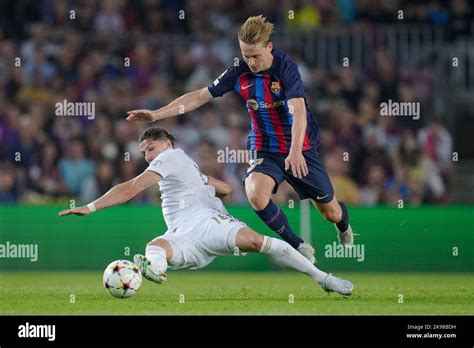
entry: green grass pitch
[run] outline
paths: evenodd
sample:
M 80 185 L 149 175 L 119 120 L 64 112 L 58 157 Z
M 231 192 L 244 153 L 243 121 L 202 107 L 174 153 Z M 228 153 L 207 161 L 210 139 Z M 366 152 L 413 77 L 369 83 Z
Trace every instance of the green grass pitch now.
M 397 273 L 348 273 L 336 274 L 351 280 L 355 285 L 354 293 L 349 299 L 333 293 L 328 295 L 307 276 L 290 271 L 280 272 L 262 272 L 244 273 L 240 272 L 170 271 L 166 284 L 158 285 L 144 279 L 139 293 L 134 297 L 126 299 L 114 299 L 102 286 L 102 272 L 0 272 L 0 315 L 372 315 L 474 315 L 474 273 L 463 274 L 431 273 L 419 274 Z

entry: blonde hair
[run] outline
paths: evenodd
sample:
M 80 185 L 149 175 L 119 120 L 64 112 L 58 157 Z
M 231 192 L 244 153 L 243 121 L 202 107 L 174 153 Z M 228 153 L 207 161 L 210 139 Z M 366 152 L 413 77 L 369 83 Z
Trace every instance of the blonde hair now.
M 249 17 L 245 22 L 240 28 L 238 34 L 238 39 L 243 42 L 251 45 L 259 43 L 263 43 L 265 46 L 270 40 L 270 35 L 272 34 L 274 25 L 266 20 L 268 19 L 262 15 L 257 16 Z

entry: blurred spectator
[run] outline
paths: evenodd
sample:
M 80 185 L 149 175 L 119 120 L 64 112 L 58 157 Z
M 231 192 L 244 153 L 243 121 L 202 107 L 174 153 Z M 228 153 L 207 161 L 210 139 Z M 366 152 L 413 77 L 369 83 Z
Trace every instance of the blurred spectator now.
M 19 122 L 18 135 L 12 142 L 9 147 L 7 157 L 10 161 L 14 161 L 15 165 L 22 168 L 27 169 L 37 162 L 39 153 L 40 144 L 36 136 L 39 132 L 36 121 L 29 116 L 24 116 L 14 121 Z
M 223 126 L 222 116 L 217 114 L 217 112 L 212 108 L 208 107 L 203 111 L 203 115 L 201 116 L 202 120 L 206 126 L 203 133 L 204 138 L 212 142 L 220 149 L 221 149 L 229 144 L 229 136 L 227 128 Z
M 449 29 L 449 34 L 451 39 L 457 39 L 468 36 L 473 34 L 472 31 L 472 10 L 470 6 L 466 0 L 453 0 L 449 2 L 451 11 L 450 17 L 448 21 Z
M 360 197 L 362 205 L 371 206 L 388 202 L 387 201 L 386 192 L 386 183 L 387 177 L 386 172 L 384 167 L 378 164 L 372 164 L 368 169 L 368 176 L 366 184 L 361 187 L 360 193 Z
M 111 189 L 115 185 L 119 183 L 119 181 L 114 172 L 114 169 L 112 163 L 107 161 L 102 161 L 104 162 L 100 162 L 97 168 L 96 195 L 97 196 Z
M 350 157 L 347 151 L 343 150 L 342 148 L 338 148 L 325 156 L 324 159 L 325 165 L 332 182 L 337 199 L 341 200 L 349 204 L 358 204 L 360 199 L 359 196 L 359 189 L 356 182 L 349 177 L 350 168 L 349 165 L 349 161 Z
M 358 27 L 373 36 L 375 23 L 392 23 L 395 27 L 412 23 L 432 23 L 440 27 L 449 41 L 472 35 L 472 5 L 466 0 L 441 1 L 309 0 L 263 0 L 246 3 L 234 0 L 172 1 L 91 0 L 85 1 L 21 1 L 0 3 L 0 119 L 0 201 L 24 201 L 29 197 L 91 201 L 118 182 L 130 179 L 147 167 L 138 150 L 137 137 L 147 125 L 124 121 L 126 111 L 135 108 L 157 108 L 165 105 L 179 95 L 210 83 L 241 56 L 236 37 L 237 28 L 247 16 L 263 13 L 275 24 L 275 47 L 286 51 L 298 65 L 306 91 L 307 100 L 320 126 L 322 143 L 319 149 L 324 158 L 339 198 L 354 204 L 396 204 L 400 198 L 411 204 L 447 202 L 453 176 L 452 153 L 452 137 L 441 121 L 415 122 L 410 118 L 380 116 L 380 102 L 419 102 L 428 106 L 433 100 L 433 74 L 430 67 L 400 67 L 393 50 L 383 40 L 368 48 L 371 58 L 357 69 L 350 65 L 326 71 L 316 67 L 305 59 L 309 51 L 316 49 L 318 57 L 332 53 L 321 51 L 320 41 L 312 47 L 289 41 L 301 35 L 311 35 L 313 29 L 349 31 Z M 247 163 L 218 163 L 217 152 L 226 148 L 237 151 L 245 149 L 251 120 L 239 95 L 227 95 L 203 108 L 181 116 L 160 121 L 159 125 L 176 134 L 177 145 L 192 155 L 204 173 L 228 181 L 233 187 L 233 194 L 225 199 L 229 202 L 247 203 L 242 179 Z M 90 120 L 83 116 L 60 116 L 55 114 L 55 103 L 64 101 L 75 103 L 87 102 L 95 104 L 95 118 Z M 298 197 L 289 185 L 283 183 L 274 199 L 283 204 Z M 156 190 L 140 194 L 133 202 L 159 202 L 159 195 Z M 343 151 L 348 153 L 348 161 L 341 160 Z M 403 21 L 397 18 L 401 9 L 405 17 Z
M 434 119 L 424 128 L 420 129 L 418 136 L 418 141 L 422 151 L 425 155 L 429 163 L 431 173 L 440 175 L 442 179 L 442 183 L 438 178 L 435 185 L 440 188 L 434 191 L 435 195 L 439 200 L 444 193 L 444 185 L 449 187 L 452 183 L 454 173 L 452 145 L 452 138 L 439 119 Z
M 79 196 L 82 201 L 90 201 L 96 198 L 91 196 L 93 195 L 91 188 L 93 184 L 95 169 L 95 165 L 89 159 L 85 157 L 85 150 L 83 141 L 76 138 L 69 143 L 67 147 L 67 156 L 60 161 L 59 166 L 59 171 L 69 192 L 74 195 Z
M 62 181 L 58 165 L 59 154 L 56 146 L 52 141 L 47 141 L 41 148 L 40 160 L 36 164 L 32 166 L 29 172 L 29 176 L 32 183 L 32 188 L 41 195 L 57 197 L 66 194 L 67 190 Z
M 100 2 L 101 8 L 99 11 L 95 20 L 95 26 L 96 32 L 103 34 L 104 33 L 118 33 L 122 32 L 124 28 L 123 17 L 119 9 L 123 6 L 123 1 L 117 0 L 105 0 Z
M 14 166 L 7 164 L 0 164 L 0 202 L 7 203 L 14 203 L 20 198 L 20 194 L 16 179 L 15 168 Z
M 321 20 L 321 15 L 319 9 L 309 0 L 296 0 L 292 1 L 292 5 L 289 11 L 293 11 L 292 16 L 288 16 L 287 21 L 287 25 L 303 28 L 316 28 L 320 26 Z
M 55 72 L 55 66 L 48 62 L 45 53 L 41 47 L 36 47 L 35 51 L 34 51 L 32 60 L 25 63 L 25 82 L 28 82 L 32 80 L 34 76 L 38 79 L 41 84 L 48 83 L 53 76 Z

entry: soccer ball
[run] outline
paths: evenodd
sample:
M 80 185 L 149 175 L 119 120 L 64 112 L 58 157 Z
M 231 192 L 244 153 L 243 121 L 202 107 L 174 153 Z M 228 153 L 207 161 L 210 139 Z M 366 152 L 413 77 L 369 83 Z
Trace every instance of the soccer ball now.
M 140 269 L 133 263 L 127 260 L 117 260 L 109 264 L 105 270 L 103 276 L 103 282 L 104 286 L 114 297 L 123 298 L 127 298 L 135 295 L 138 291 L 142 282 L 142 275 Z

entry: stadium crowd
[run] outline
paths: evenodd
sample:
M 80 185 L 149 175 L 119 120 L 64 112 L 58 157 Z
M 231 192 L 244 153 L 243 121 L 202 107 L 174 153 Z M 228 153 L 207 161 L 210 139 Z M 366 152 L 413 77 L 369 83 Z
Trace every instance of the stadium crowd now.
M 137 148 L 138 134 L 149 125 L 125 122 L 126 111 L 138 108 L 154 109 L 163 106 L 185 92 L 208 85 L 240 56 L 236 38 L 237 27 L 250 15 L 265 14 L 278 28 L 315 29 L 321 26 L 384 23 L 396 23 L 397 9 L 404 9 L 407 21 L 443 26 L 450 38 L 469 34 L 472 15 L 466 1 L 380 1 L 365 0 L 263 1 L 245 2 L 234 0 L 208 1 L 119 1 L 113 0 L 57 1 L 53 0 L 35 1 L 20 0 L 13 2 L 1 2 L 0 11 L 0 202 L 40 203 L 78 199 L 85 202 L 91 201 L 118 183 L 132 178 L 147 167 Z M 338 197 L 350 204 L 397 204 L 401 198 L 408 204 L 448 202 L 453 173 L 452 162 L 453 140 L 443 123 L 445 115 L 430 115 L 432 76 L 425 71 L 400 69 L 383 47 L 374 49 L 375 64 L 369 72 L 341 66 L 324 72 L 304 62 L 298 51 L 290 50 L 290 56 L 297 62 L 306 90 L 308 102 L 319 123 L 323 140 L 320 148 Z M 250 122 L 243 102 L 234 94 L 212 102 L 199 110 L 157 123 L 177 136 L 177 145 L 194 157 L 204 173 L 228 181 L 234 190 L 227 202 L 247 203 L 241 179 L 247 163 L 220 163 L 217 151 L 245 149 Z M 416 122 L 409 118 L 380 116 L 380 103 L 390 99 L 400 102 L 420 102 L 423 117 Z M 64 101 L 94 103 L 94 115 L 58 115 L 57 104 Z M 290 186 L 282 185 L 274 199 L 283 203 L 296 196 Z M 134 202 L 155 202 L 159 200 L 158 189 L 140 194 Z M 287 19 L 288 9 L 294 9 L 294 20 Z

